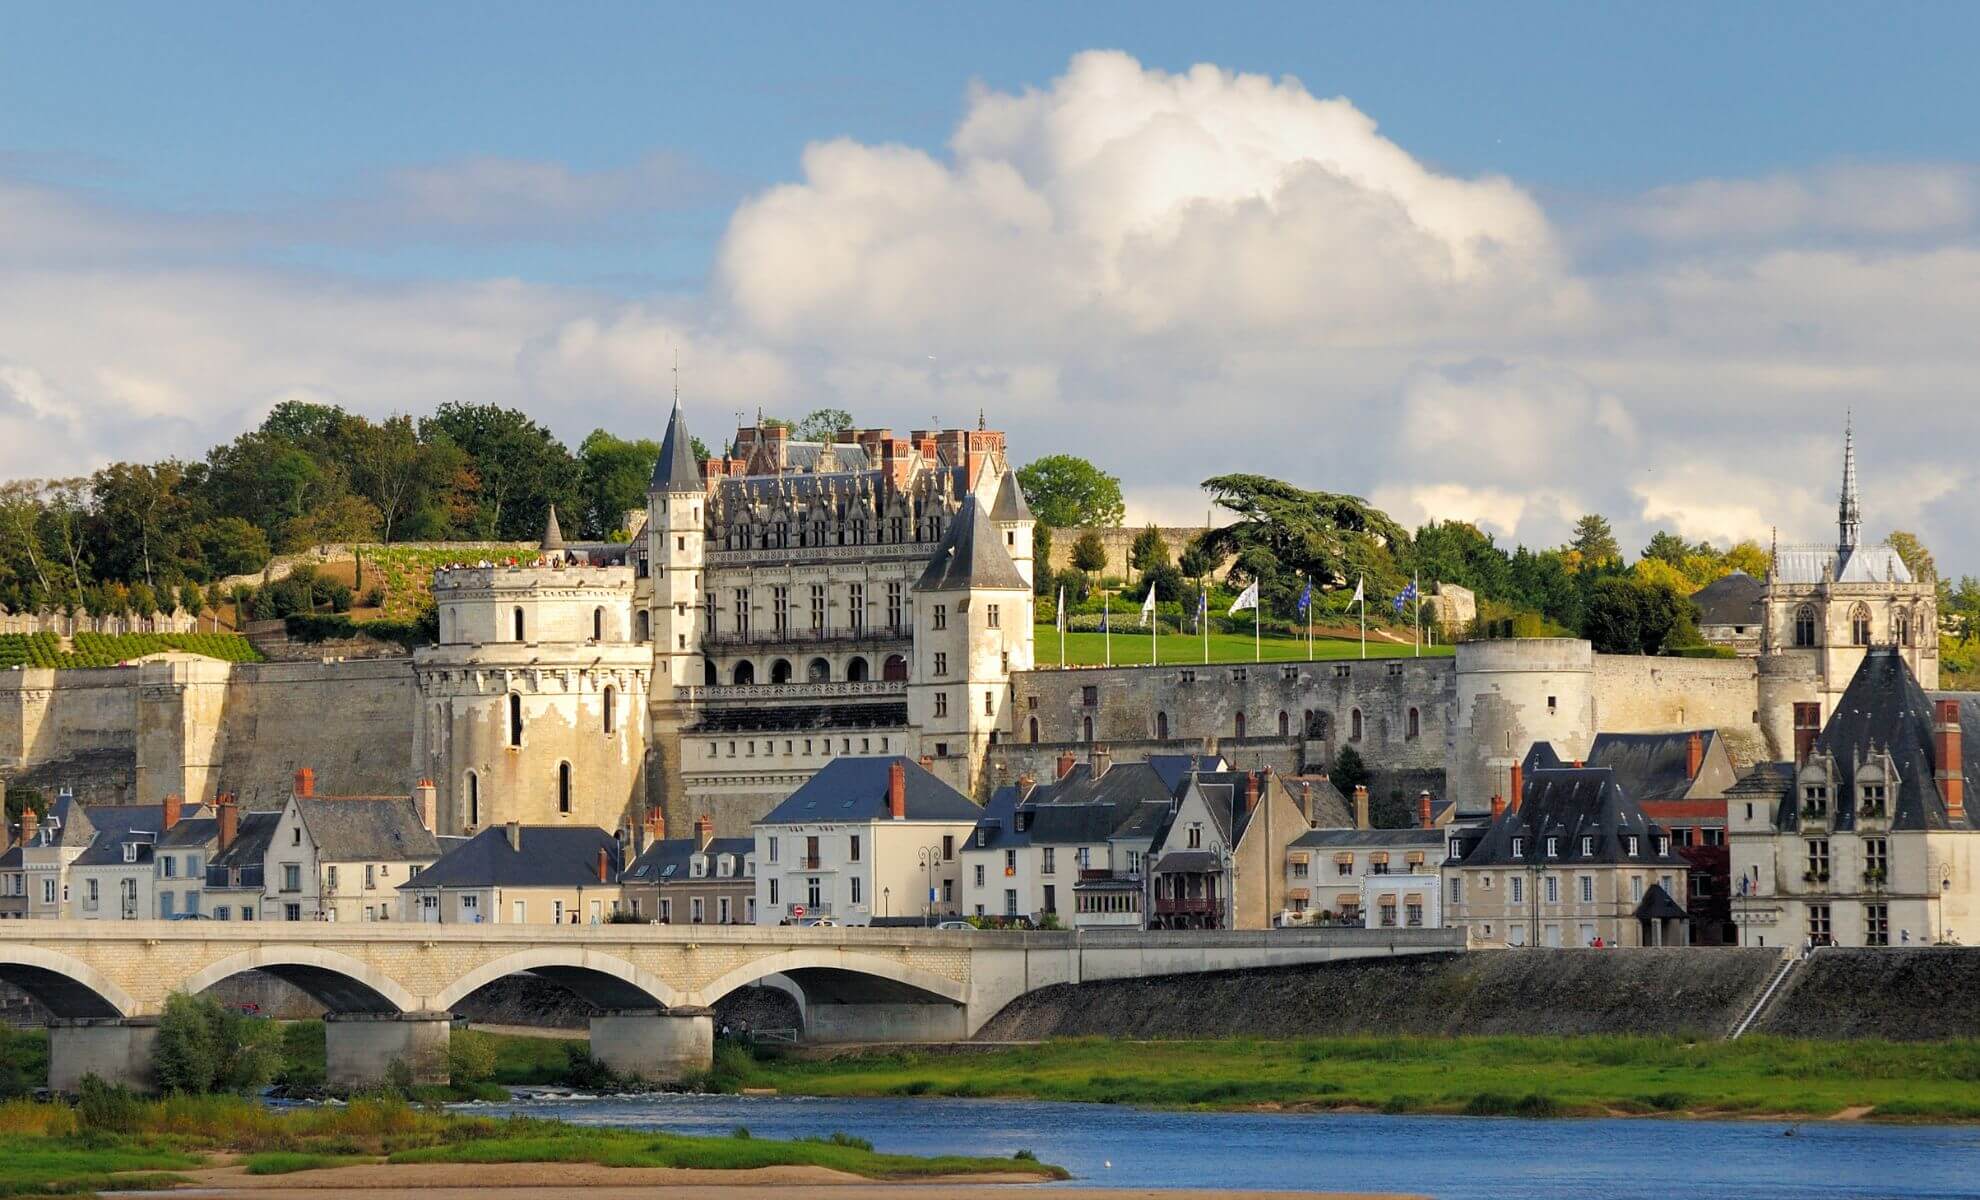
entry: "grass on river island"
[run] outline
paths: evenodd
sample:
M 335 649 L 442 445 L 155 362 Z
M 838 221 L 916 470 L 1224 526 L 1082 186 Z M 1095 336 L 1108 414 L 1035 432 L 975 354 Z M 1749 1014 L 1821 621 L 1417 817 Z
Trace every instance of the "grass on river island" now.
M 818 1096 L 922 1096 L 1016 1097 L 1173 1107 L 1230 1108 L 1288 1106 L 1481 1115 L 1572 1116 L 1617 1114 L 1786 1114 L 1824 1117 L 1869 1105 L 1871 1118 L 1980 1120 L 1980 1041 L 1913 1043 L 1746 1038 L 1738 1041 L 1605 1037 L 1418 1037 L 1142 1042 L 1078 1039 L 1005 1050 L 952 1054 L 895 1052 L 819 1061 L 765 1061 L 745 1070 L 740 1085 Z
M 1065 1178 L 1064 1171 L 1024 1158 L 913 1157 L 878 1153 L 854 1138 L 787 1141 L 757 1140 L 741 1128 L 731 1137 L 697 1137 L 579 1127 L 553 1121 L 476 1117 L 419 1108 L 395 1099 L 356 1099 L 348 1105 L 278 1111 L 235 1097 L 179 1097 L 144 1101 L 107 1091 L 75 1105 L 20 1100 L 0 1104 L 0 1195 L 39 1195 L 166 1187 L 217 1151 L 238 1152 L 250 1174 L 277 1174 L 366 1161 L 397 1163 L 595 1163 L 609 1166 L 739 1169 L 787 1165 L 816 1165 L 876 1180 L 974 1174 L 1017 1174 Z

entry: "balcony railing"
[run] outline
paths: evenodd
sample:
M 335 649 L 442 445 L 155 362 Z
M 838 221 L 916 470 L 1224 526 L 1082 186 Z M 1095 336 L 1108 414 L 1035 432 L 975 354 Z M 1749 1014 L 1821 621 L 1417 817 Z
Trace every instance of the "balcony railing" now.
M 911 622 L 896 626 L 873 624 L 858 627 L 846 626 L 831 626 L 818 630 L 794 623 L 781 632 L 774 627 L 753 625 L 749 630 L 721 629 L 703 635 L 703 645 L 710 648 L 731 648 L 785 646 L 798 650 L 810 647 L 873 645 L 904 645 L 912 641 L 913 631 Z
M 795 862 L 797 869 L 804 870 L 821 870 L 824 864 L 821 856 L 806 856 L 800 855 Z
M 1154 912 L 1158 915 L 1215 915 L 1221 912 L 1223 902 L 1218 898 L 1202 897 L 1168 898 L 1157 897 L 1154 903 Z
M 876 696 L 905 697 L 907 685 L 905 681 L 866 680 L 862 681 L 802 682 L 767 684 L 696 686 L 680 689 L 677 693 L 688 704 L 714 704 L 768 700 L 789 700 Z

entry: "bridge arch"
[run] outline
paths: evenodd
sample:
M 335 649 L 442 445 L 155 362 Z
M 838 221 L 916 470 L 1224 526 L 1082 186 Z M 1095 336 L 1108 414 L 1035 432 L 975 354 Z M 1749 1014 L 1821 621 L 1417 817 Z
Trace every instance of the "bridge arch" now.
M 715 979 L 699 990 L 700 1004 L 711 1006 L 731 991 L 756 983 L 767 975 L 782 974 L 792 979 L 805 992 L 807 1001 L 967 1003 L 968 984 L 882 956 L 821 946 L 788 950 L 758 958 Z
M 559 984 L 603 1009 L 677 1008 L 688 1002 L 685 994 L 662 979 L 618 957 L 577 946 L 547 946 L 518 951 L 477 967 L 446 987 L 433 998 L 432 1008 L 448 1012 L 481 987 L 508 976 L 527 973 Z
M 419 998 L 390 976 L 356 958 L 320 947 L 290 944 L 264 945 L 220 959 L 187 978 L 182 990 L 194 995 L 232 976 L 250 970 L 258 970 L 296 986 L 323 1005 L 330 1013 L 370 1013 L 385 1014 L 421 1011 L 424 1007 Z
M 56 1016 L 66 1018 L 108 1018 L 133 1016 L 142 1008 L 128 992 L 92 966 L 61 952 L 24 944 L 0 945 L 0 979 L 27 993 Z

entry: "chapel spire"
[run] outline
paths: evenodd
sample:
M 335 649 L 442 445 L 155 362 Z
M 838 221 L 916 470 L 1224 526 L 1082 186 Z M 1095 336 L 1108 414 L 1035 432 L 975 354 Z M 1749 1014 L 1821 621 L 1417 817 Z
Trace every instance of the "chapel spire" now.
M 1861 517 L 1858 498 L 1853 441 L 1853 416 L 1846 419 L 1845 447 L 1842 486 L 1839 504 L 1839 549 L 1846 553 L 1859 546 Z

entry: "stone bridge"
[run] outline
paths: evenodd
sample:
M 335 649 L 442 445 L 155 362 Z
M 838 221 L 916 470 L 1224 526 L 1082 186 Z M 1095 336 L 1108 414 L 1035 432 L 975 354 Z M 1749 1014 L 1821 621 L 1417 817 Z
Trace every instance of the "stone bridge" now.
M 330 1082 L 347 1087 L 378 1079 L 394 1059 L 405 1061 L 420 1080 L 444 1081 L 451 1010 L 477 989 L 509 975 L 530 974 L 564 986 L 602 1010 L 592 1021 L 593 1054 L 623 1073 L 671 1080 L 706 1070 L 713 1061 L 712 1004 L 736 988 L 768 982 L 799 994 L 809 1039 L 823 1041 L 921 1041 L 966 1039 L 1016 996 L 1052 984 L 1462 950 L 1463 931 L 1320 929 L 1231 932 L 1106 931 L 1016 933 L 903 929 L 637 925 L 587 926 L 39 921 L 0 923 L 0 975 L 50 1009 L 50 1083 L 71 1091 L 84 1075 L 144 1084 L 159 1014 L 173 992 L 197 993 L 243 971 L 257 970 L 285 979 L 325 1005 Z

